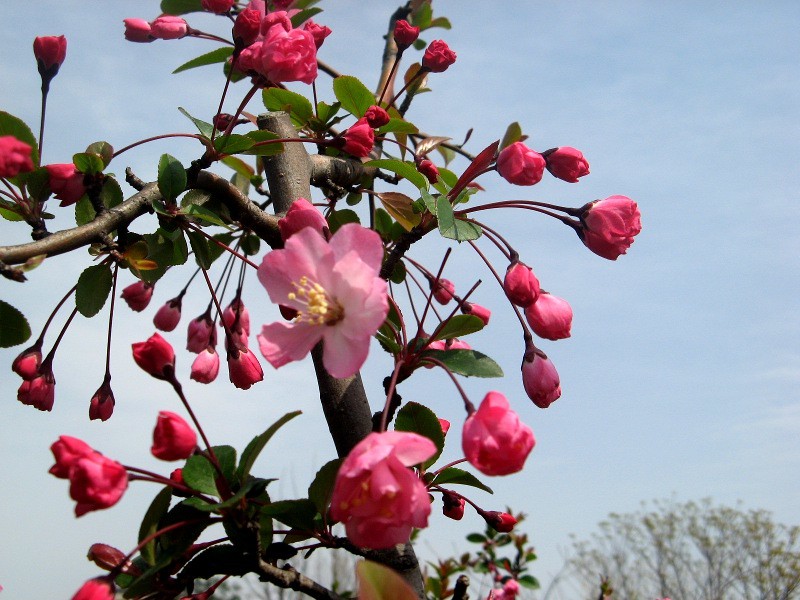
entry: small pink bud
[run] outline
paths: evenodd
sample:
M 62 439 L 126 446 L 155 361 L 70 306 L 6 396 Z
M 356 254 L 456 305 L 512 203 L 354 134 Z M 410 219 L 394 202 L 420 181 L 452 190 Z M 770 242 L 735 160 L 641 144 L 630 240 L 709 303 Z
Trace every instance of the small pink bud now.
M 539 408 L 546 408 L 561 396 L 560 378 L 552 362 L 544 355 L 538 351 L 527 352 L 522 364 L 522 373 L 523 385 L 527 395 Z M 531 355 L 530 361 L 526 355 Z
M 195 432 L 183 418 L 172 412 L 160 410 L 153 434 L 153 443 L 150 451 L 155 457 L 166 461 L 170 461 L 186 459 L 193 454 L 197 445 L 197 437 Z
M 12 363 L 12 371 L 17 374 L 25 380 L 31 380 L 37 377 L 42 360 L 41 343 L 37 341 L 34 345 L 26 349 L 17 356 Z
M 396 21 L 393 35 L 396 45 L 401 52 L 411 46 L 417 39 L 421 28 L 410 25 L 406 20 L 401 19 Z
M 507 269 L 503 285 L 506 295 L 513 304 L 522 307 L 526 307 L 531 305 L 539 298 L 540 288 L 539 281 L 529 266 L 520 262 L 513 262 Z
M 369 155 L 374 145 L 374 131 L 365 118 L 362 117 L 341 136 L 344 141 L 343 150 L 355 157 L 363 158 Z
M 106 421 L 112 416 L 115 405 L 115 400 L 113 392 L 110 385 L 110 376 L 102 384 L 90 400 L 89 415 L 90 420 L 97 420 Z
M 174 350 L 170 344 L 161 336 L 155 332 L 147 341 L 132 344 L 133 356 L 136 363 L 146 372 L 156 378 L 165 380 L 174 377 L 175 363 L 175 355 Z
M 210 346 L 212 347 L 216 346 L 216 331 L 214 323 L 211 319 L 210 314 L 206 312 L 194 319 L 189 323 L 187 335 L 187 350 L 194 353 L 200 353 Z
M 226 131 L 228 127 L 233 119 L 233 115 L 226 113 L 219 113 L 214 116 L 212 121 L 214 126 L 217 130 L 222 132 Z
M 32 171 L 35 168 L 31 157 L 32 147 L 11 135 L 4 135 L 0 137 L 0 177 L 7 178 L 16 177 L 19 173 Z
M 321 212 L 310 202 L 304 198 L 298 198 L 291 205 L 287 211 L 285 216 L 279 219 L 278 224 L 282 239 L 285 241 L 294 234 L 306 227 L 311 227 L 322 234 L 328 224 Z
M 76 203 L 86 193 L 86 188 L 83 182 L 84 178 L 83 174 L 76 170 L 74 164 L 70 163 L 63 164 L 54 164 L 46 166 L 49 178 L 49 187 L 54 194 L 56 199 L 60 200 L 60 206 L 65 207 Z
M 514 526 L 518 520 L 508 513 L 493 511 L 480 511 L 481 516 L 486 520 L 487 524 L 498 532 L 507 533 L 513 530 Z
M 159 17 L 150 23 L 151 29 L 151 34 L 154 38 L 166 40 L 178 39 L 186 36 L 188 32 L 188 24 L 183 18 L 176 16 L 164 15 Z
M 125 562 L 125 554 L 118 549 L 106 544 L 100 543 L 96 543 L 91 545 L 87 554 L 88 560 L 94 563 L 103 570 L 110 571 L 116 568 Z
M 454 520 L 460 520 L 463 518 L 465 510 L 465 500 L 457 494 L 446 492 L 442 495 L 443 505 L 442 513 L 447 517 Z
M 469 314 L 477 317 L 482 320 L 485 326 L 489 324 L 491 312 L 488 308 L 474 303 L 465 302 L 462 307 L 462 312 L 465 314 Z
M 431 283 L 434 299 L 439 303 L 443 305 L 448 304 L 453 298 L 455 290 L 455 286 L 452 281 L 443 278 L 436 281 L 432 281 Z
M 34 55 L 37 61 L 38 70 L 43 80 L 49 81 L 56 75 L 61 65 L 65 60 L 67 45 L 67 41 L 64 35 L 58 36 L 44 36 L 35 38 L 33 44 L 33 49 Z
M 418 162 L 416 166 L 418 171 L 422 174 L 428 179 L 430 183 L 434 184 L 438 181 L 439 175 L 438 169 L 433 162 L 427 159 L 423 159 Z
M 544 157 L 539 153 L 529 148 L 521 142 L 515 142 L 502 150 L 497 159 L 496 167 L 499 174 L 510 183 L 517 185 L 529 186 L 538 183 L 542 178 L 546 163 Z
M 143 311 L 149 304 L 153 294 L 154 286 L 141 280 L 129 285 L 123 289 L 121 296 L 132 310 L 139 312 Z
M 47 360 L 47 364 L 41 365 L 37 376 L 30 380 L 23 381 L 18 391 L 17 399 L 22 403 L 33 407 L 42 411 L 51 411 L 54 403 L 55 379 L 52 369 Z
M 603 200 L 597 200 L 583 206 L 580 218 L 582 227 L 578 234 L 586 246 L 593 252 L 606 259 L 615 260 L 621 255 L 626 253 L 628 248 L 632 245 L 634 238 L 641 230 L 641 216 L 637 204 L 628 197 L 618 195 L 609 197 Z
M 422 63 L 422 67 L 436 73 L 444 71 L 456 61 L 456 53 L 452 51 L 444 41 L 440 40 L 434 40 L 428 46 L 423 56 Z
M 534 303 L 526 307 L 525 314 L 527 321 L 536 335 L 545 339 L 556 340 L 570 337 L 573 312 L 567 301 L 543 291 Z
M 376 105 L 373 105 L 366 110 L 364 117 L 370 126 L 375 129 L 379 128 L 387 124 L 390 120 L 390 116 L 386 110 Z
M 202 8 L 206 11 L 212 12 L 216 14 L 225 14 L 230 10 L 235 3 L 235 0 L 201 0 Z
M 261 21 L 261 15 L 259 11 L 253 8 L 249 7 L 238 14 L 233 26 L 233 33 L 234 41 L 243 48 L 250 46 L 258 37 L 260 33 Z
M 185 483 L 182 474 L 182 468 L 177 468 L 172 471 L 169 476 L 169 479 L 177 484 L 181 485 L 185 485 Z
M 314 40 L 315 45 L 318 50 L 321 47 L 325 40 L 333 31 L 327 26 L 320 25 L 309 19 L 302 28 L 306 31 L 310 32 Z
M 583 154 L 579 150 L 567 146 L 563 146 L 547 152 L 543 153 L 548 171 L 555 177 L 571 183 L 578 182 L 578 178 L 582 177 L 589 174 L 589 165 Z
M 153 322 L 156 328 L 162 331 L 169 332 L 174 330 L 180 321 L 181 315 L 182 300 L 180 296 L 168 301 L 159 309 L 154 317 Z
M 213 347 L 210 346 L 198 354 L 192 364 L 190 378 L 200 383 L 207 384 L 213 382 L 216 378 L 219 372 L 220 362 L 219 356 Z
M 114 586 L 112 582 L 104 577 L 87 580 L 71 599 L 73 600 L 114 600 L 115 596 Z
M 226 326 L 234 333 L 239 334 L 243 334 L 245 338 L 250 334 L 250 319 L 249 312 L 239 297 L 235 297 L 223 312 L 222 319 Z
M 255 356 L 249 349 L 240 347 L 233 350 L 228 354 L 228 364 L 230 381 L 239 389 L 249 389 L 253 384 L 263 380 L 263 370 L 258 360 Z
M 151 42 L 155 39 L 151 34 L 151 28 L 150 23 L 143 19 L 137 18 L 128 18 L 123 20 L 125 27 L 124 37 L 128 41 L 139 43 L 147 43 Z
M 451 424 L 448 420 L 440 418 L 438 420 L 440 424 L 442 431 L 443 436 L 447 436 L 446 435 L 449 430 L 451 426 Z

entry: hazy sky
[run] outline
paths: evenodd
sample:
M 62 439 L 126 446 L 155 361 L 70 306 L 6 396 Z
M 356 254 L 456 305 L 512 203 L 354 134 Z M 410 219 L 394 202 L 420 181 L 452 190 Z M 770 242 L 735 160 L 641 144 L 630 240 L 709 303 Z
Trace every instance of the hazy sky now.
M 476 403 L 492 388 L 504 392 L 538 440 L 522 474 L 490 480 L 495 497 L 478 492 L 471 496 L 485 508 L 502 510 L 508 504 L 531 515 L 525 525 L 540 556 L 533 573 L 546 582 L 558 571 L 571 534 L 586 538 L 605 514 L 636 510 L 643 499 L 711 497 L 721 503 L 769 509 L 779 521 L 800 524 L 800 320 L 798 316 L 800 147 L 800 6 L 796 3 L 652 2 L 488 3 L 436 0 L 436 12 L 452 19 L 453 31 L 434 30 L 423 37 L 446 39 L 459 58 L 448 72 L 430 77 L 432 93 L 419 96 L 408 116 L 426 132 L 460 139 L 474 127 L 470 150 L 477 151 L 501 136 L 509 122 L 518 121 L 537 150 L 568 144 L 584 151 L 593 172 L 575 185 L 548 178 L 535 188 L 514 188 L 493 174 L 481 178 L 486 200 L 531 199 L 576 206 L 614 194 L 628 195 L 640 204 L 644 229 L 627 255 L 612 263 L 590 253 L 566 226 L 515 210 L 486 216 L 486 222 L 503 231 L 550 292 L 568 299 L 576 313 L 571 339 L 541 344 L 562 375 L 563 397 L 545 412 L 534 407 L 523 393 L 518 370 L 523 348 L 517 324 L 469 247 L 456 247 L 446 274 L 462 290 L 483 278 L 475 300 L 494 309 L 491 326 L 469 341 L 496 359 L 509 375 L 503 380 L 467 380 L 466 387 Z M 106 310 L 91 322 L 77 317 L 55 359 L 56 403 L 52 413 L 42 414 L 15 401 L 19 379 L 8 370 L 0 380 L 1 582 L 9 599 L 65 598 L 98 570 L 82 557 L 90 544 L 99 540 L 129 550 L 156 486 L 135 483 L 116 507 L 74 519 L 66 482 L 49 476 L 50 445 L 61 433 L 80 437 L 113 459 L 166 473 L 174 467 L 147 457 L 157 411 L 181 409 L 166 385 L 145 376 L 130 360 L 130 344 L 152 334 L 151 316 L 186 281 L 179 275 L 158 285 L 151 309 L 138 316 L 120 305 L 112 360 L 117 409 L 108 423 L 87 422 L 88 400 L 102 380 Z M 30 48 L 34 35 L 67 34 L 68 56 L 51 92 L 43 161 L 62 162 L 100 138 L 118 147 L 156 133 L 192 130 L 177 106 L 208 120 L 217 107 L 220 79 L 214 67 L 170 76 L 183 61 L 214 48 L 211 43 L 191 40 L 135 45 L 122 40 L 122 17 L 156 17 L 157 2 L 87 4 L 71 0 L 45 3 L 0 3 L 0 107 L 34 124 L 38 121 L 38 77 Z M 211 387 L 188 382 L 189 355 L 181 351 L 177 362 L 190 398 L 213 442 L 243 445 L 282 414 L 301 407 L 305 414 L 283 429 L 256 467 L 264 477 L 281 477 L 284 498 L 302 494 L 316 469 L 333 456 L 316 400 L 310 361 L 265 371 L 265 381 L 246 393 L 231 387 L 224 373 Z M 375 87 L 384 26 L 394 2 L 338 0 L 316 19 L 334 29 L 319 54 L 323 60 Z M 36 335 L 52 307 L 91 260 L 84 251 L 46 261 L 24 285 L 0 281 L 0 297 L 26 312 Z M 458 396 L 443 374 L 431 371 L 400 387 L 404 398 L 424 403 L 455 423 L 444 458 L 457 458 L 462 410 Z M 459 525 L 441 517 L 439 503 L 420 547 L 426 558 L 463 548 L 463 535 L 483 526 L 472 512 Z M 160 142 L 111 163 L 117 176 L 129 165 L 144 179 L 154 179 L 158 155 L 167 151 L 188 163 L 199 151 L 194 143 Z M 252 275 L 244 293 L 256 329 L 277 316 Z M 375 345 L 364 375 L 375 409 L 390 362 Z M 25 241 L 24 229 L 0 223 L 0 244 Z M 436 261 L 447 245 L 430 240 L 414 256 Z M 184 305 L 184 323 L 204 309 L 207 297 L 201 294 Z M 52 205 L 58 227 L 71 226 L 71 212 Z M 319 99 L 332 99 L 329 78 L 319 76 Z M 168 339 L 182 348 L 186 329 L 181 325 Z M 190 20 L 200 28 L 213 28 L 215 21 L 201 16 Z M 6 370 L 19 349 L 0 351 Z M 231 109 L 245 91 L 242 83 L 232 91 Z

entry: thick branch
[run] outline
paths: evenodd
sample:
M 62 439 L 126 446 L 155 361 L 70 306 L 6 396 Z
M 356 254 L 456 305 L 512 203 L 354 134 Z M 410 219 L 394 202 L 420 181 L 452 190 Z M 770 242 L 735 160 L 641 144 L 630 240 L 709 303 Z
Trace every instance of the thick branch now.
M 259 560 L 259 575 L 264 579 L 282 588 L 297 591 L 316 599 L 321 600 L 342 600 L 343 597 L 338 595 L 297 571 L 291 568 L 280 568 L 262 560 Z

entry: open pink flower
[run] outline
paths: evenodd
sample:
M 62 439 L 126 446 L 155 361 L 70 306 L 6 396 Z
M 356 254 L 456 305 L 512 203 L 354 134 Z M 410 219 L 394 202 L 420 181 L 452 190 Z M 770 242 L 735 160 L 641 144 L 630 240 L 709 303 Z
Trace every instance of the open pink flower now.
M 282 239 L 285 241 L 295 233 L 306 227 L 311 227 L 322 233 L 324 228 L 328 226 L 326 219 L 318 209 L 308 200 L 304 198 L 299 198 L 295 200 L 287 211 L 285 216 L 278 220 L 278 224 Z
M 387 284 L 378 276 L 383 257 L 383 245 L 378 234 L 357 224 L 345 224 L 327 243 L 319 232 L 310 227 L 302 229 L 287 240 L 284 249 L 273 251 L 266 256 L 258 270 L 258 277 L 273 302 L 297 311 L 292 323 L 276 322 L 264 326 L 258 338 L 262 354 L 276 368 L 293 361 L 303 359 L 318 341 L 323 341 L 323 364 L 332 377 L 343 378 L 354 375 L 366 360 L 371 337 L 383 323 L 388 311 Z
M 520 471 L 535 443 L 532 430 L 520 420 L 517 414 L 510 408 L 509 403 L 503 394 L 496 392 L 489 392 L 482 401 L 480 407 L 467 418 L 463 427 L 462 440 L 462 447 L 466 458 L 473 466 L 486 475 L 506 475 Z
M 63 164 L 54 164 L 46 166 L 49 178 L 49 186 L 56 199 L 60 200 L 60 206 L 65 207 L 76 203 L 85 193 L 86 189 L 83 183 L 84 177 L 83 173 L 77 171 L 74 165 L 70 163 Z
M 371 433 L 354 447 L 340 467 L 332 494 L 330 512 L 333 518 L 344 523 L 347 536 L 355 545 L 371 548 L 387 548 L 407 541 L 413 527 L 425 527 L 431 510 L 427 489 L 416 473 L 408 468 L 429 459 L 437 451 L 434 443 L 425 437 L 409 432 L 386 431 L 381 433 Z
M 260 49 L 260 66 L 258 70 L 274 83 L 300 81 L 310 85 L 317 77 L 317 63 L 316 54 L 317 48 L 314 37 L 311 32 L 300 29 L 292 29 L 288 31 L 279 26 L 272 26 L 266 34 Z

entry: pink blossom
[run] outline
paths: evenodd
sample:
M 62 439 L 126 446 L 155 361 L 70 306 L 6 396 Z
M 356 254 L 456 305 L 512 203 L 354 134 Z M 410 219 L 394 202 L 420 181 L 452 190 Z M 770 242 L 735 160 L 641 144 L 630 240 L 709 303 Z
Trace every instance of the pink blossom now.
M 532 305 L 538 298 L 540 291 L 540 285 L 538 279 L 528 265 L 520 262 L 516 262 L 509 265 L 505 275 L 503 287 L 507 297 L 514 304 L 521 307 L 526 307 Z
M 434 184 L 438 181 L 439 175 L 439 171 L 432 161 L 424 159 L 419 161 L 416 165 L 418 171 L 422 174 L 428 179 L 430 183 Z
M 51 367 L 49 365 L 41 367 L 37 375 L 32 379 L 23 381 L 18 390 L 17 399 L 22 403 L 33 407 L 42 411 L 51 411 L 54 403 L 55 383 L 55 378 Z
M 67 45 L 67 41 L 64 35 L 58 36 L 44 36 L 35 38 L 33 44 L 33 49 L 34 55 L 37 61 L 39 71 L 43 77 L 52 78 L 57 73 L 60 66 L 65 60 Z
M 374 131 L 365 118 L 361 118 L 343 134 L 344 143 L 343 150 L 355 157 L 365 157 L 369 155 L 374 145 Z
M 202 0 L 201 4 L 204 10 L 218 14 L 224 14 L 228 12 L 235 3 L 235 0 Z
M 41 342 L 37 341 L 34 345 L 26 349 L 17 356 L 12 363 L 12 371 L 21 377 L 26 380 L 33 380 L 39 373 L 39 368 L 42 362 Z
M 535 351 L 528 353 L 532 358 L 524 357 L 522 365 L 522 372 L 523 386 L 529 398 L 540 408 L 546 408 L 561 396 L 560 378 L 552 362 L 542 353 Z
M 332 377 L 343 378 L 354 375 L 364 362 L 368 353 L 371 337 L 383 323 L 388 312 L 387 284 L 379 275 L 384 249 L 378 234 L 357 224 L 346 224 L 338 230 L 328 244 L 314 228 L 306 227 L 287 240 L 285 248 L 268 253 L 258 270 L 258 276 L 273 302 L 297 311 L 293 323 L 277 322 L 265 325 L 258 337 L 261 351 L 270 363 L 277 368 L 291 361 L 303 359 L 317 342 L 323 341 L 323 364 Z
M 503 588 L 503 592 L 508 598 L 512 599 L 519 594 L 520 590 L 520 585 L 515 579 L 510 579 L 504 583 Z
M 441 428 L 443 436 L 447 436 L 446 435 L 449 430 L 451 426 L 451 422 L 445 419 L 439 418 L 438 420 Z
M 544 157 L 539 153 L 531 149 L 521 142 L 515 142 L 502 150 L 498 156 L 496 165 L 498 173 L 511 184 L 528 186 L 538 183 L 542 178 L 546 163 Z
M 32 149 L 30 145 L 19 140 L 16 137 L 9 135 L 0 136 L 0 177 L 8 178 L 15 177 L 21 172 L 28 172 L 34 169 L 34 164 L 31 157 Z
M 183 18 L 176 16 L 164 15 L 159 17 L 150 23 L 151 29 L 151 34 L 154 38 L 166 40 L 177 39 L 187 36 L 188 30 L 188 24 Z
M 258 10 L 251 8 L 247 8 L 238 14 L 234 23 L 232 31 L 233 37 L 236 43 L 243 48 L 249 46 L 256 41 L 260 33 L 261 19 L 261 15 Z
M 387 124 L 390 120 L 390 116 L 386 110 L 379 106 L 373 105 L 368 108 L 365 113 L 364 116 L 370 126 L 375 129 L 379 128 Z
M 311 33 L 315 43 L 316 48 L 319 49 L 324 42 L 325 38 L 329 36 L 333 31 L 327 26 L 320 25 L 311 20 L 309 20 L 304 24 L 303 29 Z
M 352 449 L 340 467 L 332 494 L 330 512 L 333 519 L 344 523 L 347 536 L 355 545 L 370 548 L 386 548 L 407 541 L 412 529 L 426 526 L 431 509 L 426 487 L 414 471 L 408 468 L 426 460 L 435 454 L 436 448 L 432 441 L 420 435 L 406 432 L 387 431 L 380 433 L 370 433 Z
M 153 294 L 154 286 L 148 283 L 141 281 L 138 281 L 125 287 L 122 292 L 121 296 L 132 310 L 139 312 L 143 311 L 149 304 Z
M 411 46 L 417 39 L 421 28 L 410 25 L 406 20 L 401 19 L 396 21 L 393 33 L 394 40 L 398 48 L 401 52 Z
M 486 307 L 473 303 L 465 302 L 462 307 L 462 313 L 472 315 L 477 317 L 483 321 L 484 326 L 488 325 L 491 317 L 491 311 Z
M 422 67 L 427 69 L 432 72 L 443 72 L 456 61 L 457 56 L 443 40 L 434 40 L 428 46 L 423 56 L 422 63 Z
M 636 203 L 628 197 L 617 195 L 602 200 L 598 200 L 584 205 L 580 216 L 582 227 L 579 234 L 584 244 L 593 252 L 606 259 L 615 260 L 621 255 L 626 253 L 628 248 L 632 245 L 634 238 L 641 230 L 641 223 L 640 212 Z
M 230 329 L 243 333 L 245 338 L 250 334 L 250 317 L 249 312 L 240 298 L 235 297 L 223 312 L 222 319 L 226 326 Z
M 230 381 L 239 389 L 249 389 L 253 384 L 263 380 L 263 370 L 256 356 L 246 347 L 240 346 L 228 352 L 228 364 Z
M 72 499 L 76 501 L 75 514 L 79 517 L 88 512 L 111 507 L 118 502 L 126 490 L 128 483 L 127 471 L 121 464 L 108 458 L 97 452 L 93 452 L 76 460 L 69 472 L 70 488 L 69 492 Z
M 328 226 L 327 222 L 321 212 L 310 202 L 304 198 L 297 198 L 291 205 L 287 211 L 285 216 L 278 220 L 278 224 L 282 239 L 285 241 L 295 233 L 306 227 L 311 227 L 321 233 Z
M 115 400 L 113 392 L 110 385 L 110 376 L 97 390 L 90 400 L 89 415 L 90 420 L 97 420 L 106 421 L 112 416 L 115 405 Z
M 114 587 L 113 583 L 105 577 L 87 580 L 71 599 L 73 600 L 114 600 L 115 596 Z
M 218 375 L 220 364 L 220 360 L 219 356 L 213 347 L 209 346 L 198 354 L 192 364 L 190 378 L 200 383 L 207 384 L 215 380 Z
M 468 417 L 463 427 L 462 438 L 462 447 L 466 458 L 473 466 L 486 475 L 507 475 L 521 470 L 535 443 L 532 430 L 519 420 L 518 415 L 511 409 L 505 396 L 498 392 L 489 392 L 484 398 L 479 408 Z
M 85 193 L 86 189 L 83 182 L 85 176 L 77 170 L 73 163 L 66 163 L 64 164 L 54 164 L 46 166 L 49 178 L 49 187 L 54 194 L 56 199 L 60 200 L 60 206 L 65 207 L 76 203 Z
M 68 479 L 71 467 L 76 463 L 78 459 L 96 452 L 93 448 L 81 440 L 67 435 L 61 435 L 58 440 L 51 445 L 50 449 L 54 456 L 56 463 L 50 468 L 49 473 L 58 478 Z
M 169 332 L 174 330 L 177 326 L 181 317 L 181 312 L 182 302 L 180 297 L 176 297 L 167 302 L 159 309 L 154 317 L 153 322 L 156 328 L 162 331 Z
M 187 334 L 187 350 L 194 353 L 200 353 L 210 346 L 213 347 L 216 345 L 216 329 L 208 311 L 189 322 Z
M 583 154 L 579 150 L 567 146 L 563 146 L 555 149 L 544 154 L 548 171 L 554 176 L 565 181 L 573 183 L 578 182 L 578 178 L 582 177 L 589 174 L 589 165 Z
M 123 20 L 125 27 L 124 36 L 126 40 L 138 43 L 147 43 L 151 42 L 155 39 L 151 34 L 151 28 L 150 23 L 143 19 L 137 18 L 128 18 Z
M 488 525 L 499 532 L 507 533 L 513 530 L 515 524 L 517 523 L 517 519 L 512 515 L 508 513 L 495 511 L 481 511 L 480 513 Z
M 563 299 L 543 291 L 534 303 L 526 307 L 525 314 L 527 320 L 533 331 L 540 337 L 551 340 L 556 340 L 570 337 L 573 312 L 568 302 Z
M 431 282 L 431 285 L 434 299 L 439 303 L 443 305 L 448 304 L 453 298 L 455 290 L 455 286 L 452 281 L 442 278 L 437 281 Z
M 155 332 L 147 341 L 132 344 L 133 357 L 136 363 L 146 372 L 158 379 L 168 379 L 174 376 L 175 362 L 175 355 L 174 350 L 170 344 L 161 336 Z
M 286 32 L 292 31 L 293 27 L 290 16 L 286 11 L 279 10 L 266 14 L 262 19 L 260 32 L 262 36 L 266 36 L 271 29 L 276 26 Z
M 150 451 L 155 457 L 166 461 L 170 461 L 186 459 L 193 454 L 197 445 L 197 435 L 188 423 L 181 417 L 175 413 L 168 411 L 159 411 L 157 422 L 153 434 L 153 443 Z
M 286 31 L 281 27 L 275 26 L 269 29 L 260 48 L 260 70 L 272 83 L 299 81 L 310 84 L 317 78 L 316 46 L 313 35 L 309 31 L 298 29 Z
M 261 67 L 260 59 L 262 43 L 261 41 L 255 41 L 243 49 L 238 58 L 236 65 L 236 69 L 243 73 L 254 75 L 259 74 Z

